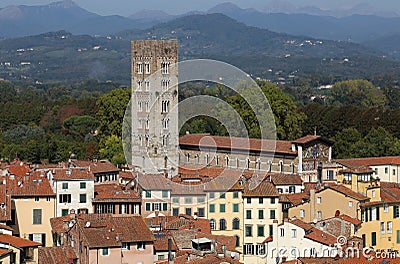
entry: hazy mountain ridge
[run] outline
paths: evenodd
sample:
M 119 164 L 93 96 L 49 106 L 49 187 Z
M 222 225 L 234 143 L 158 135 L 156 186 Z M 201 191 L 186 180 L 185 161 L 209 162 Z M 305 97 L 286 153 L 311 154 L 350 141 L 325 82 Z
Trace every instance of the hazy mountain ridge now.
M 114 36 L 104 37 L 94 37 L 87 35 L 74 35 L 64 31 L 52 32 L 39 35 L 5 40 L 0 41 L 0 78 L 28 82 L 52 82 L 59 81 L 72 82 L 92 78 L 97 78 L 104 81 L 111 80 L 129 85 L 130 77 L 130 40 L 135 39 L 160 39 L 177 38 L 179 42 L 180 59 L 201 58 L 208 58 L 217 59 L 231 63 L 256 76 L 275 79 L 284 79 L 288 76 L 302 76 L 319 73 L 329 75 L 339 75 L 357 77 L 386 73 L 388 69 L 398 69 L 399 63 L 383 58 L 383 53 L 375 51 L 357 44 L 314 39 L 307 37 L 293 36 L 248 26 L 221 14 L 187 16 L 154 26 L 150 29 L 144 30 L 124 31 Z

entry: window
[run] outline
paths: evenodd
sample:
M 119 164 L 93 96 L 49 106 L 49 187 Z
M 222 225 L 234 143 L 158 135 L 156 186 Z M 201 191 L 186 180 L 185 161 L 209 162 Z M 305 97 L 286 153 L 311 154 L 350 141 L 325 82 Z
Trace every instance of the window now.
M 295 186 L 291 185 L 293 186 L 289 186 L 289 193 L 295 193 Z
M 327 170 L 327 180 L 333 180 L 334 172 L 333 170 Z
M 162 209 L 163 211 L 167 211 L 168 209 L 168 204 L 166 203 L 162 203 Z
M 376 232 L 372 232 L 371 235 L 371 246 L 376 246 Z
M 128 242 L 122 242 L 122 249 L 125 250 L 130 250 L 130 243 Z
M 275 204 L 276 202 L 276 201 L 275 197 L 271 197 L 270 200 L 271 204 Z
M 209 207 L 209 212 L 211 213 L 215 213 L 215 204 L 210 204 Z
M 200 217 L 205 217 L 205 208 L 197 208 L 199 218 Z
M 140 250 L 144 250 L 145 248 L 145 242 L 138 242 L 137 245 L 137 249 Z
M 162 190 L 162 198 L 168 198 L 168 191 L 166 190 Z
M 388 167 L 385 167 L 385 174 L 388 174 Z
M 285 233 L 283 228 L 280 228 L 280 236 L 283 237 L 284 237 Z
M 264 225 L 258 225 L 257 228 L 257 236 L 259 237 L 263 237 L 264 235 Z
M 170 81 L 168 80 L 162 80 L 161 83 L 162 89 L 163 91 L 167 91 L 169 89 L 169 85 Z
M 162 120 L 163 128 L 164 129 L 168 129 L 169 125 L 169 118 L 165 118 Z
M 322 212 L 320 211 L 317 212 L 317 217 L 321 219 L 322 217 Z
M 102 248 L 101 253 L 102 256 L 108 256 L 109 254 L 109 248 Z
M 392 234 L 392 229 L 393 225 L 392 227 L 392 221 L 388 221 L 390 222 L 387 222 L 387 232 L 388 234 Z
M 269 225 L 269 236 L 273 236 L 273 225 Z
M 393 169 L 392 174 L 395 175 L 396 175 L 396 173 L 395 169 Z
M 371 193 L 372 198 L 375 198 L 375 190 L 372 190 Z
M 349 201 L 349 207 L 352 207 L 353 206 L 353 202 L 351 201 Z
M 145 91 L 149 91 L 150 89 L 150 81 L 149 80 L 145 80 Z
M 232 229 L 235 230 L 239 230 L 240 226 L 240 220 L 238 218 L 234 218 L 232 221 Z
M 248 237 L 252 237 L 252 225 L 246 225 L 245 228 L 245 236 Z
M 380 224 L 380 230 L 381 234 L 385 234 L 385 224 L 386 223 L 382 222 Z
M 301 209 L 300 212 L 300 217 L 303 218 L 305 217 L 305 213 L 304 209 Z
M 226 193 L 220 193 L 220 197 L 221 199 L 225 199 L 226 197 Z
M 399 244 L 400 244 L 400 230 L 396 230 L 396 243 Z
M 143 83 L 143 81 L 141 80 L 139 80 L 137 81 L 138 91 L 142 91 Z
M 177 204 L 179 204 L 180 203 L 179 198 L 180 197 L 173 197 L 172 199 L 172 203 Z
M 215 224 L 215 220 L 214 219 L 210 219 L 210 228 L 211 230 L 215 230 L 216 228 Z
M 145 206 L 145 210 L 147 211 L 151 211 L 151 203 L 146 203 Z
M 46 201 L 49 202 L 51 201 L 51 198 L 50 197 L 46 197 Z
M 146 112 L 150 112 L 150 104 L 147 100 L 145 103 Z
M 385 213 L 389 212 L 389 208 L 388 204 L 384 204 L 383 209 L 383 210 Z
M 240 237 L 237 235 L 235 235 L 235 247 L 239 247 L 240 245 Z
M 80 194 L 80 197 L 79 202 L 82 203 L 86 203 L 87 199 L 86 198 L 86 194 Z
M 251 204 L 251 198 L 247 198 L 247 204 Z
M 38 197 L 34 197 L 34 201 L 39 202 L 40 200 L 40 198 Z
M 226 228 L 226 220 L 224 219 L 220 219 L 219 223 L 219 227 L 221 227 L 218 229 L 222 230 L 226 230 L 227 226 Z
M 145 197 L 147 198 L 151 198 L 151 191 L 145 191 Z
M 225 209 L 225 204 L 220 204 L 220 211 L 219 209 L 220 213 L 225 213 L 226 209 L 225 211 L 226 207 Z
M 137 65 L 137 72 L 138 74 L 142 74 L 143 72 L 143 63 L 142 62 L 138 62 Z
M 190 197 L 185 197 L 184 202 L 185 200 L 185 204 L 192 204 L 193 202 L 192 198 Z
M 169 100 L 163 100 L 162 103 L 162 113 L 168 113 L 169 111 Z
M 322 200 L 322 198 L 321 197 L 317 197 L 317 203 L 320 204 L 321 204 Z
M 142 112 L 143 111 L 143 107 L 141 106 L 143 106 L 143 102 L 142 101 L 138 101 L 138 112 Z
M 60 194 L 59 197 L 59 203 L 71 203 L 71 194 Z
M 233 198 L 236 198 L 234 199 L 239 198 L 239 193 L 237 192 L 233 192 Z
M 275 211 L 273 208 L 271 211 L 270 209 L 270 219 L 275 219 L 276 218 Z
M 61 212 L 62 216 L 64 216 L 68 215 L 68 209 L 62 209 Z
M 246 219 L 251 219 L 252 218 L 251 215 L 251 210 L 246 210 Z
M 161 73 L 164 74 L 169 74 L 169 68 L 170 62 L 162 62 L 161 65 Z
M 261 196 L 259 199 L 259 204 L 263 204 L 263 198 Z
M 80 182 L 80 189 L 86 189 L 86 182 Z
M 260 209 L 262 210 L 258 210 L 258 218 L 260 219 L 264 219 L 264 210 Z
M 146 74 L 150 74 L 150 63 L 149 62 L 145 62 L 145 72 Z
M 292 229 L 291 232 L 291 236 L 292 238 L 296 238 L 297 236 L 297 230 L 296 229 Z
M 68 189 L 68 183 L 62 183 L 62 189 Z
M 393 218 L 399 218 L 400 217 L 399 206 L 393 206 Z
M 197 203 L 204 203 L 205 202 L 205 198 L 203 197 L 198 197 L 197 199 Z
M 185 208 L 185 214 L 191 216 L 192 214 L 192 209 L 190 208 Z
M 172 211 L 173 216 L 178 216 L 179 214 L 179 208 L 173 208 Z
M 209 198 L 215 198 L 215 193 L 214 192 L 210 192 L 209 194 Z
M 233 204 L 233 212 L 239 212 L 239 204 Z
M 33 209 L 33 224 L 42 224 L 42 209 Z

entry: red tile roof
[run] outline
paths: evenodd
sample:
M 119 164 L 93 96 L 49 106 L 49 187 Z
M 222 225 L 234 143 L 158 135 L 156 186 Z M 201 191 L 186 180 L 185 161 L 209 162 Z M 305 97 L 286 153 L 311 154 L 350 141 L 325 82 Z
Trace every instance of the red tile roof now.
M 168 245 L 168 237 L 161 237 L 163 238 L 156 237 L 155 241 L 154 242 L 154 247 L 155 251 L 159 251 L 157 252 L 163 251 L 167 251 L 169 250 Z M 173 251 L 177 251 L 178 249 L 175 242 L 173 238 L 171 238 L 171 250 Z
M 94 180 L 94 176 L 92 172 L 89 172 L 89 170 L 84 168 L 71 168 L 69 169 L 54 169 L 53 172 L 53 176 L 54 180 Z
M 296 174 L 292 174 L 276 173 L 269 173 L 269 177 L 271 177 L 271 179 L 274 185 L 302 185 L 303 182 L 300 175 Z
M 333 145 L 333 142 L 323 137 L 316 135 L 308 135 L 301 138 L 294 140 L 293 143 L 299 144 L 301 145 L 310 143 L 314 141 L 319 140 L 324 142 L 328 144 L 329 145 Z
M 38 250 L 38 264 L 68 264 L 72 263 L 72 260 L 76 260 L 78 258 L 77 257 L 72 247 L 67 246 L 67 247 L 62 246 L 59 247 L 40 247 Z
M 369 198 L 348 188 L 343 185 L 333 184 L 329 184 L 327 188 L 334 190 L 347 196 L 359 201 L 364 201 L 369 200 Z M 325 188 L 320 190 L 316 192 L 319 192 L 325 190 Z
M 400 156 L 388 156 L 386 157 L 379 157 L 361 158 L 345 159 L 341 159 L 335 160 L 336 162 L 349 168 L 360 168 L 364 167 L 365 168 L 369 166 L 378 165 L 400 165 Z
M 130 188 L 125 188 L 125 186 L 113 183 L 111 184 L 103 184 L 95 185 L 94 190 L 95 193 L 93 202 L 95 203 L 104 202 L 119 202 L 124 201 L 139 202 L 142 200 L 141 199 L 135 190 L 129 189 Z
M 286 198 L 287 199 L 295 206 L 299 205 L 303 203 L 303 201 L 305 201 L 309 200 L 309 195 L 306 193 L 305 192 L 301 193 L 285 194 L 284 194 L 280 196 L 285 196 Z
M 9 235 L 5 234 L 0 234 L 0 243 L 4 243 L 12 245 L 19 248 L 30 247 L 37 247 L 43 245 L 40 243 L 36 242 L 26 239 Z
M 90 168 L 90 171 L 95 174 L 102 173 L 118 172 L 121 170 L 120 169 L 113 165 L 110 161 L 106 160 L 91 161 L 77 160 L 72 160 L 71 162 L 74 166 L 84 168 Z
M 231 150 L 243 150 L 257 152 L 272 152 L 281 153 L 289 155 L 297 155 L 297 151 L 292 151 L 290 141 L 274 140 L 265 140 L 250 138 L 227 137 L 219 136 L 212 136 L 208 134 L 186 134 L 186 135 L 179 137 L 179 143 L 182 149 L 184 146 L 193 147 L 197 147 L 199 146 L 213 148 L 217 147 L 220 149 Z
M 385 183 L 381 183 L 380 191 L 380 195 L 381 201 L 388 203 L 396 203 L 400 202 L 400 189 L 398 186 L 394 185 L 390 185 Z
M 24 176 L 30 173 L 30 168 L 28 166 L 24 165 L 17 165 L 15 166 L 11 166 L 8 168 L 8 172 L 11 174 L 14 174 L 16 176 Z
M 273 184 L 273 183 L 265 179 L 259 183 L 255 183 L 256 186 L 246 182 L 244 185 L 245 189 L 244 187 L 243 197 L 279 197 L 279 195 L 276 188 Z
M 47 177 L 43 176 L 40 171 L 34 171 L 28 176 L 20 177 L 16 177 L 13 179 L 8 178 L 10 177 L 0 179 L 2 181 L 6 180 L 7 188 L 9 194 L 13 197 L 30 197 L 34 196 L 39 197 L 55 197 L 55 194 L 51 187 Z
M 344 214 L 341 215 L 337 218 L 343 219 L 343 220 L 348 222 L 356 226 L 358 226 L 362 224 L 363 223 L 359 220 Z
M 291 219 L 290 222 L 291 223 L 307 231 L 304 237 L 325 245 L 333 245 L 337 242 L 337 238 L 334 236 L 330 234 L 312 226 L 298 219 Z
M 122 242 L 154 242 L 154 237 L 141 216 L 135 215 L 123 215 L 101 214 L 80 214 L 77 218 L 78 226 L 80 231 L 80 235 L 82 238 L 90 248 L 111 247 L 120 247 Z M 61 233 L 66 231 L 68 221 L 71 221 L 72 215 L 55 218 L 50 219 L 53 232 Z

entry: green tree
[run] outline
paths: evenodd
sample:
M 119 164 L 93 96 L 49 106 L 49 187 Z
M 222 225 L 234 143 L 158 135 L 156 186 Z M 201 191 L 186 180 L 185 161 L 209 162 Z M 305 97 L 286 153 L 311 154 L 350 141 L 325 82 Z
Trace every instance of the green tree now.
M 99 126 L 99 121 L 96 119 L 90 116 L 72 116 L 64 120 L 63 124 L 63 128 L 67 130 L 71 133 L 78 136 L 83 139 L 87 135 L 91 133 L 93 134 L 98 126 Z
M 354 105 L 362 107 L 381 107 L 385 106 L 387 99 L 383 91 L 376 87 L 370 82 L 366 80 L 362 80 L 348 80 L 335 83 L 331 90 L 332 100 L 332 105 Z
M 337 158 L 352 158 L 357 157 L 358 153 L 357 149 L 355 149 L 355 144 L 361 140 L 362 139 L 362 135 L 361 134 L 357 129 L 353 128 L 345 128 L 336 134 L 335 139 L 335 144 L 333 149 L 334 151 L 334 156 Z
M 105 147 L 100 149 L 100 154 L 101 158 L 104 158 L 110 160 L 113 164 L 118 165 L 125 164 L 126 162 L 121 138 L 115 135 L 111 135 L 106 138 L 104 146 Z
M 124 114 L 130 100 L 131 96 L 131 91 L 129 88 L 125 89 L 119 88 L 114 90 L 109 93 L 102 96 L 97 100 L 96 104 L 98 109 L 96 115 L 97 120 L 100 122 L 99 129 L 100 144 L 103 145 L 106 138 L 113 135 L 120 137 L 122 136 L 122 126 Z

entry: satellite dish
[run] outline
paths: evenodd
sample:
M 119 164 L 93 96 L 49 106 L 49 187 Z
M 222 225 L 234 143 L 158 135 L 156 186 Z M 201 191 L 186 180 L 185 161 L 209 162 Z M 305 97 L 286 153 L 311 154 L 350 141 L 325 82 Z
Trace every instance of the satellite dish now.
M 87 221 L 85 225 L 86 228 L 89 228 L 91 224 L 90 221 Z
M 69 222 L 68 226 L 70 227 L 68 228 L 72 228 L 74 224 L 73 222 Z

